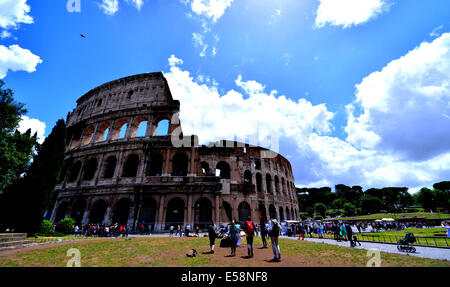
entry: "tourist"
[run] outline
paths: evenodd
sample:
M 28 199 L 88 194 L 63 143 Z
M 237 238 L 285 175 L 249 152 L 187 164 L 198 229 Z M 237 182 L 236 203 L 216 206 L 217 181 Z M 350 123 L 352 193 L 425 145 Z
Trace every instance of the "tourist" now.
M 186 236 L 187 237 L 189 237 L 190 229 L 191 228 L 189 224 L 187 224 L 185 229 L 187 230 L 185 230 Z
M 355 245 L 353 241 L 353 237 L 352 239 L 353 234 L 350 224 L 345 224 L 345 227 L 348 239 L 350 242 L 350 246 L 352 247 L 356 246 Z
M 195 229 L 195 236 L 198 237 L 199 235 L 200 228 L 198 224 Z
M 169 230 L 169 236 L 172 236 L 173 235 L 174 227 L 173 225 L 170 225 Z
M 263 248 L 268 248 L 266 239 L 268 232 L 268 227 L 267 222 L 263 221 L 261 221 L 260 228 L 260 232 L 263 245 L 262 249 Z
M 216 237 L 217 237 L 215 228 L 214 223 L 213 221 L 210 221 L 208 227 L 208 234 L 210 245 L 210 254 L 214 254 L 215 241 Z
M 239 229 L 236 224 L 235 220 L 233 220 L 229 229 L 230 242 L 231 252 L 230 256 L 235 256 L 239 233 Z
M 346 241 L 347 233 L 346 229 L 345 224 L 342 223 L 340 227 L 340 235 L 342 239 L 343 237 L 344 241 L 345 239 Z
M 299 237 L 298 239 L 299 241 L 301 237 L 303 241 L 304 240 L 304 236 L 305 230 L 304 226 L 301 224 L 300 224 L 296 227 L 298 227 L 298 231 Z
M 240 232 L 238 232 L 237 237 L 238 238 L 237 241 L 236 246 L 239 247 L 240 247 L 242 238 L 241 239 L 241 235 Z M 235 224 L 237 228 L 239 231 L 241 230 L 241 226 L 238 221 L 235 220 Z
M 450 238 L 450 224 L 448 222 L 442 221 L 441 223 L 441 227 L 445 228 L 447 231 L 447 237 Z
M 270 236 L 274 257 L 268 262 L 277 262 L 281 260 L 281 257 L 280 250 L 278 242 L 281 229 L 280 225 L 276 219 L 271 219 L 271 227 L 269 233 L 269 238 Z
M 253 242 L 255 231 L 254 225 L 252 221 L 251 222 L 251 217 L 249 216 L 243 227 L 243 229 L 246 234 L 247 241 L 248 257 L 250 258 L 254 256 L 253 249 Z

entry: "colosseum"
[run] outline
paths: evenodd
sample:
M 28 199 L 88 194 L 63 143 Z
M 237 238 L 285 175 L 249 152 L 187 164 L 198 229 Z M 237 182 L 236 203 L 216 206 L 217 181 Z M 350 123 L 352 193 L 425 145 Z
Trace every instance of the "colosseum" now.
M 67 115 L 67 140 L 65 164 L 61 176 L 61 182 L 56 186 L 57 198 L 50 220 L 57 222 L 65 217 L 72 217 L 80 224 L 97 223 L 110 224 L 114 223 L 127 224 L 134 230 L 142 224 L 151 226 L 154 231 L 166 230 L 171 225 L 182 224 L 199 225 L 202 229 L 212 219 L 218 224 L 225 224 L 233 219 L 244 220 L 249 216 L 255 221 L 273 218 L 282 220 L 298 220 L 298 204 L 291 165 L 283 156 L 272 152 L 275 156 L 264 156 L 272 151 L 264 148 L 235 141 L 221 141 L 206 145 L 198 145 L 198 136 L 186 136 L 181 133 L 181 125 L 176 116 L 180 108 L 180 102 L 173 99 L 167 82 L 161 72 L 130 76 L 104 84 L 90 91 L 78 99 L 76 108 Z M 183 139 L 183 145 L 174 144 L 174 137 Z

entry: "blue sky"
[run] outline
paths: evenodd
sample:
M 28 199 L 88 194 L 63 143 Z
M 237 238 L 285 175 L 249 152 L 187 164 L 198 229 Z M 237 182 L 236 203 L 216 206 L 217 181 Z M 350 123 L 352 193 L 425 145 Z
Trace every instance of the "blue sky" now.
M 0 76 L 15 93 L 17 100 L 25 103 L 29 112 L 21 128 L 31 127 L 46 136 L 58 118 L 64 118 L 75 106 L 76 99 L 97 85 L 125 76 L 146 72 L 163 71 L 168 79 L 174 97 L 181 100 L 181 118 L 184 129 L 197 133 L 206 141 L 223 137 L 250 136 L 253 125 L 242 125 L 242 121 L 251 121 L 279 135 L 279 151 L 292 162 L 297 186 L 318 186 L 342 183 L 366 187 L 407 186 L 415 190 L 441 180 L 449 180 L 450 170 L 450 39 L 450 2 L 446 0 L 425 1 L 415 0 L 279 0 L 80 0 L 81 12 L 68 12 L 66 0 L 0 0 Z M 195 113 L 195 109 L 208 110 L 201 113 L 202 119 Z

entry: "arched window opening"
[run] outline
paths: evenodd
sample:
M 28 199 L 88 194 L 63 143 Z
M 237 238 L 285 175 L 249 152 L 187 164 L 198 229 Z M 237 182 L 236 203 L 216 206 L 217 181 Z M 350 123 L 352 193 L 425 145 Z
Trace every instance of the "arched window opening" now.
M 169 131 L 169 120 L 165 120 L 167 119 L 159 121 L 156 127 L 154 134 L 154 136 L 164 136 L 168 135 Z
M 82 146 L 87 145 L 90 143 L 91 143 L 93 135 L 94 135 L 95 128 L 92 126 L 91 126 L 87 128 L 85 134 L 83 138 L 82 144 L 81 144 Z
M 228 163 L 223 161 L 222 161 L 218 163 L 216 167 L 216 176 L 218 176 L 223 179 L 230 179 L 230 167 Z
M 290 220 L 290 216 L 291 218 L 290 213 L 290 212 L 288 207 L 286 207 L 286 219 L 289 220 Z
M 150 225 L 152 230 L 156 221 L 156 214 L 157 206 L 156 202 L 152 197 L 148 197 L 144 196 L 141 209 L 139 215 L 139 224 Z
M 103 200 L 97 200 L 94 204 L 90 212 L 89 221 L 90 223 L 97 224 L 102 224 L 104 219 L 105 214 L 107 207 L 107 205 L 105 201 Z
M 270 174 L 266 174 L 266 188 L 267 192 L 271 194 L 273 193 L 272 186 L 272 178 Z
M 244 222 L 244 221 L 248 220 L 249 216 L 251 215 L 251 211 L 250 206 L 247 202 L 241 202 L 238 207 L 239 216 L 239 220 L 240 222 Z
M 98 163 L 96 158 L 93 158 L 89 159 L 84 169 L 83 176 L 83 180 L 91 180 L 93 179 L 96 172 Z
M 116 167 L 117 161 L 116 157 L 114 156 L 109 156 L 105 161 L 104 171 L 103 176 L 103 178 L 112 178 L 114 175 Z
M 176 227 L 176 225 L 180 225 L 184 224 L 184 218 L 185 204 L 184 202 L 181 198 L 177 197 L 172 199 L 168 202 L 166 214 L 166 223 L 168 226 L 173 225 Z
M 163 156 L 159 153 L 151 153 L 150 156 L 149 161 L 147 165 L 146 176 L 161 176 L 162 172 L 163 164 Z
M 272 204 L 270 204 L 269 207 L 269 213 L 270 219 L 277 219 L 276 210 L 275 206 Z
M 277 175 L 275 177 L 275 189 L 276 193 L 279 193 L 279 179 Z
M 82 219 L 84 214 L 85 208 L 85 201 L 82 199 L 80 199 L 76 201 L 72 208 L 71 214 L 71 218 L 73 218 L 78 225 L 81 224 Z
M 248 170 L 247 169 L 244 173 L 244 183 L 251 184 L 252 184 L 252 175 L 250 171 Z
M 259 173 L 257 173 L 256 176 L 256 182 L 257 192 L 262 192 L 262 175 Z
M 55 223 L 57 223 L 61 220 L 65 218 L 67 211 L 68 207 L 68 203 L 66 202 L 62 202 L 64 203 L 61 203 L 57 210 L 57 212 L 55 218 Z
M 135 154 L 131 154 L 129 155 L 128 155 L 127 159 L 124 165 L 123 174 L 122 176 L 125 177 L 136 177 L 139 164 L 139 157 Z
M 264 204 L 262 203 L 261 202 L 258 206 L 258 213 L 260 222 L 264 222 L 267 221 L 266 208 Z
M 127 127 L 127 123 L 125 123 L 121 126 L 119 134 L 119 139 L 125 138 Z
M 259 159 L 255 159 L 254 167 L 255 169 L 260 170 L 261 168 L 261 161 Z
M 202 163 L 201 161 L 201 173 L 203 176 L 207 176 L 210 175 L 210 170 L 209 165 L 208 163 L 203 161 Z
M 139 123 L 138 128 L 136 133 L 136 137 L 145 137 L 146 133 L 147 127 L 148 122 L 147 121 L 143 121 Z
M 68 182 L 73 182 L 77 180 L 78 178 L 81 167 L 81 163 L 82 162 L 79 161 L 75 162 L 70 171 L 70 176 L 69 174 Z
M 173 158 L 173 173 L 171 173 L 175 176 L 185 176 L 187 175 L 188 165 L 188 157 L 186 154 L 182 153 L 177 153 Z
M 103 135 L 103 137 L 102 141 L 106 141 L 108 137 L 109 131 L 110 133 L 110 128 L 108 127 L 105 131 Z
M 281 207 L 279 207 L 279 212 L 280 222 L 283 221 L 284 221 L 284 215 L 283 208 Z
M 203 229 L 207 228 L 208 224 L 212 219 L 212 205 L 210 200 L 206 198 L 202 197 L 202 198 L 198 199 L 195 204 L 194 207 L 194 219 L 195 225 L 197 225 L 202 229 Z
M 109 131 L 110 133 L 110 128 L 108 123 L 104 123 L 106 124 L 101 125 L 99 129 L 97 130 L 97 134 L 95 137 L 95 142 L 97 142 L 106 141 L 108 137 Z
M 118 201 L 116 205 L 114 211 L 113 218 L 113 223 L 117 223 L 121 225 L 126 225 L 128 221 L 129 214 L 130 208 L 130 202 L 128 199 L 124 198 Z

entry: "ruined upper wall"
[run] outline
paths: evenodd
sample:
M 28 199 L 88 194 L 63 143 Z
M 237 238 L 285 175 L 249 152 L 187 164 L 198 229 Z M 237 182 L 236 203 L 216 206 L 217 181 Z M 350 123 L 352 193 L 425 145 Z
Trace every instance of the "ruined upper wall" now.
M 173 99 L 168 84 L 161 71 L 155 73 L 148 73 L 131 76 L 112 81 L 104 84 L 91 90 L 77 100 L 77 106 L 67 117 L 67 125 L 71 126 L 83 120 L 109 113 L 119 111 L 131 109 L 138 110 L 143 110 L 147 113 L 155 111 L 168 110 L 173 112 L 179 110 L 179 101 Z

